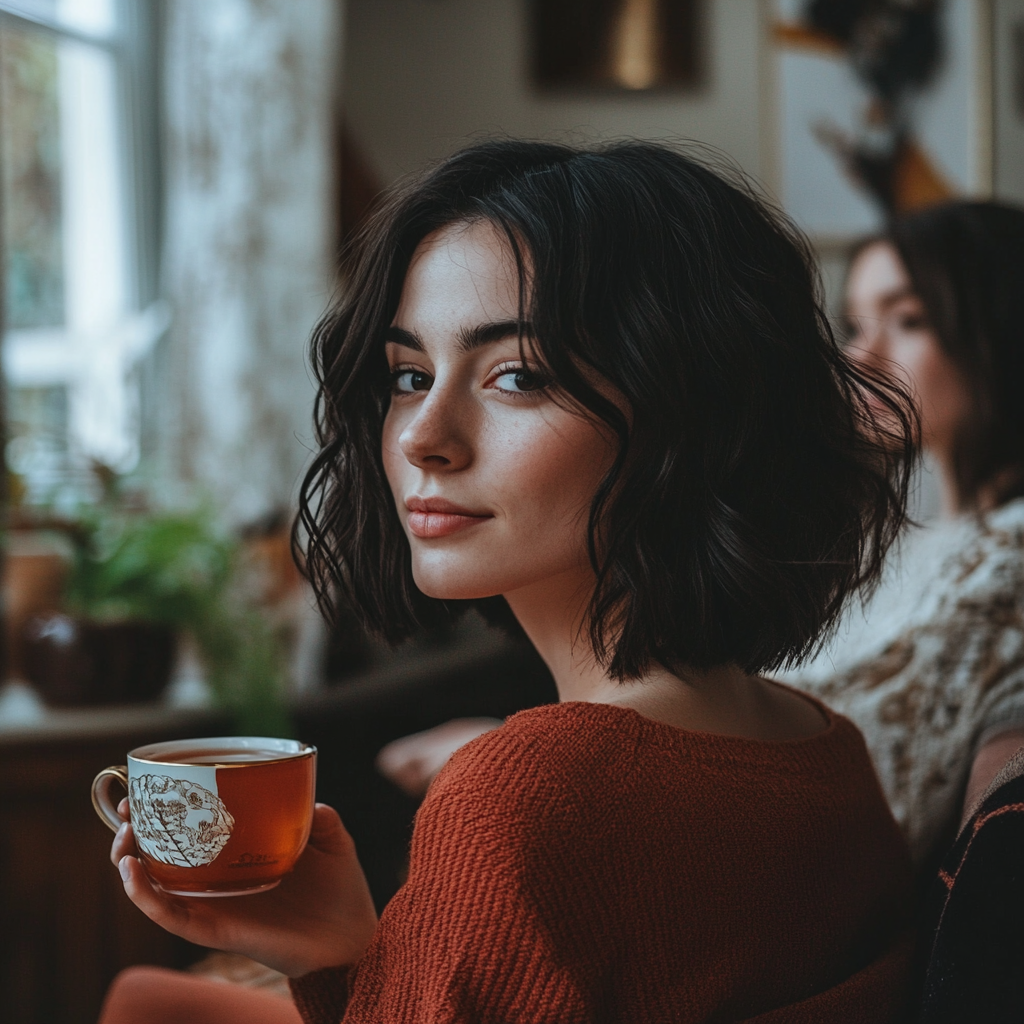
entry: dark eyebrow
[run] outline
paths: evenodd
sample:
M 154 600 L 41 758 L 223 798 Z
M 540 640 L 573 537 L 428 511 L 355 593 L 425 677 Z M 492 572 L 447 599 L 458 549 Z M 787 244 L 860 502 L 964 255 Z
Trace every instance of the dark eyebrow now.
M 533 331 L 531 323 L 515 320 L 506 320 L 483 323 L 466 330 L 460 331 L 458 341 L 460 351 L 467 352 L 485 345 L 514 337 L 533 338 Z M 402 328 L 392 325 L 385 330 L 384 337 L 385 342 L 392 342 L 419 352 L 424 351 L 424 346 L 416 335 Z
M 911 299 L 921 302 L 920 295 L 909 286 L 892 290 L 882 294 L 879 300 L 879 304 L 884 311 L 904 300 Z M 847 307 L 842 314 L 849 319 L 853 319 L 857 318 L 854 314 L 850 313 Z M 866 319 L 862 315 L 860 319 Z
M 391 325 L 385 330 L 384 337 L 384 341 L 395 343 L 419 352 L 424 351 L 424 347 L 420 340 L 412 333 L 402 328 Z
M 884 309 L 907 299 L 914 299 L 920 301 L 918 294 L 909 285 L 898 289 L 894 289 L 883 294 L 880 299 L 880 304 Z
M 461 351 L 466 352 L 485 345 L 515 337 L 531 338 L 533 334 L 531 323 L 514 320 L 506 320 L 481 324 L 467 331 L 460 332 L 459 339 L 459 347 Z

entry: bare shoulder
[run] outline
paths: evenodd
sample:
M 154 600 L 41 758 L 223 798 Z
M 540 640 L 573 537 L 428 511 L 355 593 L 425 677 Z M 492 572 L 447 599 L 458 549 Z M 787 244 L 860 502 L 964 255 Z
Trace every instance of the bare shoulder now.
M 756 738 L 780 742 L 808 739 L 825 731 L 831 726 L 829 717 L 819 704 L 791 688 L 768 679 L 760 678 L 756 680 L 759 689 L 759 698 L 762 704 L 763 733 Z

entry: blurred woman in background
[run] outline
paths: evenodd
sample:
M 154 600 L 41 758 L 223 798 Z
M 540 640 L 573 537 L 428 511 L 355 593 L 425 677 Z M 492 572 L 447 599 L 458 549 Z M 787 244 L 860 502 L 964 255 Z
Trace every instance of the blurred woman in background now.
M 956 202 L 916 213 L 897 221 L 888 233 L 859 247 L 849 271 L 846 296 L 850 354 L 864 367 L 882 368 L 903 379 L 915 396 L 921 417 L 921 443 L 934 466 L 941 491 L 941 514 L 924 528 L 911 528 L 881 587 L 864 610 L 854 606 L 836 638 L 821 655 L 786 678 L 853 719 L 863 731 L 890 804 L 919 863 L 925 862 L 952 838 L 963 806 L 969 807 L 1006 760 L 1024 743 L 1024 212 L 991 203 Z

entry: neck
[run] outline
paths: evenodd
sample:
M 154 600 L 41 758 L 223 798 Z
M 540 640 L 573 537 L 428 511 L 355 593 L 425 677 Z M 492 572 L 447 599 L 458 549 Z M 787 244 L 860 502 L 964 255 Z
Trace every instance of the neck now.
M 625 706 L 644 716 L 679 728 L 773 740 L 801 738 L 821 731 L 823 724 L 819 712 L 802 698 L 786 694 L 762 680 L 748 675 L 733 663 L 699 671 L 681 667 L 677 674 L 658 664 L 652 664 L 642 677 L 621 683 L 611 678 L 595 658 L 586 627 L 587 609 L 595 585 L 590 570 L 563 573 L 504 595 L 518 620 L 553 675 L 560 701 L 577 701 Z
M 553 675 L 560 701 L 578 701 L 624 705 L 658 719 L 684 725 L 697 713 L 696 705 L 714 703 L 741 705 L 745 699 L 739 692 L 749 685 L 749 677 L 735 665 L 724 665 L 708 670 L 682 669 L 678 674 L 654 662 L 642 677 L 622 682 L 612 679 L 595 657 L 586 625 L 587 611 L 593 591 L 593 578 L 588 569 L 586 573 L 568 572 L 523 589 L 504 595 L 517 619 Z
M 569 571 L 505 595 L 513 613 L 551 672 L 561 701 L 574 700 L 597 701 L 612 685 L 605 670 L 594 657 L 585 623 L 587 609 L 593 590 L 593 575 L 587 571 Z
M 959 515 L 963 509 L 952 456 L 951 452 L 932 450 L 932 455 L 937 472 L 940 493 L 939 510 L 939 516 L 943 519 L 951 519 Z
M 932 452 L 933 458 L 936 466 L 940 489 L 940 518 L 947 520 L 959 516 L 970 508 L 984 513 L 1000 505 L 1000 492 L 1019 475 L 1019 470 L 1015 468 L 1004 469 L 997 473 L 984 485 L 980 487 L 970 503 L 965 503 L 959 489 L 952 457 L 945 452 Z

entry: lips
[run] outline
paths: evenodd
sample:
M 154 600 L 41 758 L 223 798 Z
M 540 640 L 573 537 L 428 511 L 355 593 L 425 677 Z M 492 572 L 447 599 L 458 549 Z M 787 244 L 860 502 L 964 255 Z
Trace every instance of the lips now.
M 409 512 L 408 523 L 410 534 L 421 539 L 430 539 L 448 536 L 482 523 L 492 518 L 490 514 L 477 512 L 467 509 L 445 499 L 435 497 L 429 498 L 412 497 L 406 500 L 406 506 Z

